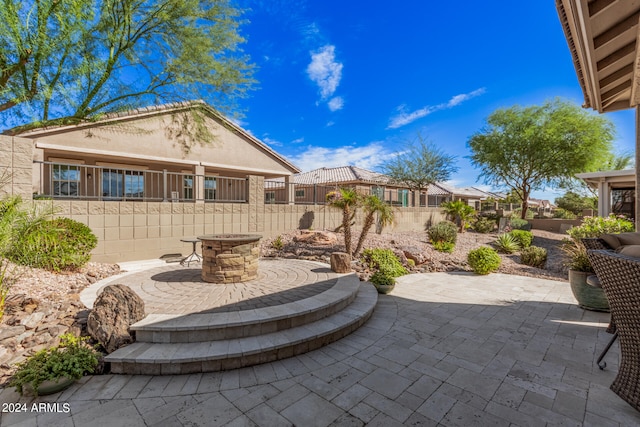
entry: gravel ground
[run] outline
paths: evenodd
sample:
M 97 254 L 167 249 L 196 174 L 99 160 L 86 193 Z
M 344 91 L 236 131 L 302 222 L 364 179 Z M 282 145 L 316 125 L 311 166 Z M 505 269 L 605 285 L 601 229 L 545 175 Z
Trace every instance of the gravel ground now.
M 411 252 L 422 254 L 426 261 L 412 269 L 412 272 L 455 271 L 471 271 L 466 260 L 469 251 L 482 246 L 491 246 L 497 237 L 497 233 L 483 234 L 470 231 L 458 234 L 457 242 L 453 253 L 444 253 L 436 251 L 428 242 L 428 238 L 425 232 L 386 232 L 380 235 L 370 232 L 365 241 L 364 248 L 390 248 L 399 253 L 407 249 Z M 504 273 L 564 281 L 567 277 L 566 270 L 563 266 L 563 254 L 560 248 L 560 243 L 568 235 L 539 230 L 531 230 L 534 235 L 533 245 L 547 249 L 548 253 L 548 260 L 544 269 L 535 268 L 520 263 L 520 254 L 501 254 L 502 262 L 499 272 Z M 334 245 L 312 245 L 294 241 L 294 237 L 300 234 L 300 230 L 280 235 L 285 247 L 279 253 L 273 249 L 272 243 L 275 239 L 262 239 L 262 254 L 269 256 L 295 257 L 306 259 L 315 259 L 327 262 L 330 253 L 337 250 L 344 251 L 344 242 L 342 233 L 336 233 L 337 241 Z M 359 229 L 354 232 L 354 248 L 359 234 Z

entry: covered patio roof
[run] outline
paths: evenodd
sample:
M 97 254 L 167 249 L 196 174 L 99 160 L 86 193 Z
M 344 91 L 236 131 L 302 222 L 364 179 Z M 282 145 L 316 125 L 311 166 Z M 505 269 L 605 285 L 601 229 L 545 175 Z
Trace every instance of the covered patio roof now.
M 556 0 L 558 12 L 572 56 L 577 75 L 585 98 L 584 106 L 598 111 L 602 113 L 632 108 L 640 104 L 640 59 L 638 45 L 638 26 L 640 15 L 640 0 Z
M 557 9 L 573 59 L 577 75 L 585 100 L 584 107 L 593 109 L 602 113 L 634 108 L 636 112 L 636 164 L 635 173 L 636 189 L 640 173 L 640 134 L 638 130 L 640 95 L 640 25 L 640 0 L 556 0 Z M 640 213 L 640 198 L 636 197 L 635 212 Z M 640 228 L 640 215 L 635 215 L 636 228 Z

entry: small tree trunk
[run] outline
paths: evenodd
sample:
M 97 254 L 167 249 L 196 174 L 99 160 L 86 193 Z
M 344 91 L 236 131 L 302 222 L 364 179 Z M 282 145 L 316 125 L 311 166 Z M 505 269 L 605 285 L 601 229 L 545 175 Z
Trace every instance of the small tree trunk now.
M 356 248 L 353 254 L 355 258 L 360 252 L 364 243 L 366 236 L 370 230 L 374 223 L 375 218 L 375 212 L 371 212 L 367 214 L 367 215 L 360 235 L 358 241 Z
M 352 255 L 351 244 L 351 214 L 350 209 L 347 204 L 343 209 L 343 225 L 345 244 L 345 249 L 347 254 Z

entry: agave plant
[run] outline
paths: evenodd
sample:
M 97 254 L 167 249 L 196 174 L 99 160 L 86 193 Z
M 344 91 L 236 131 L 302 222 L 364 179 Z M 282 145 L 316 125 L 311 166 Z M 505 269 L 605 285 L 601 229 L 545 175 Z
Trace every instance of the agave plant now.
M 494 245 L 498 251 L 503 253 L 510 254 L 515 252 L 520 249 L 520 245 L 518 241 L 512 234 L 508 233 L 504 233 L 499 235 L 498 234 L 496 241 Z

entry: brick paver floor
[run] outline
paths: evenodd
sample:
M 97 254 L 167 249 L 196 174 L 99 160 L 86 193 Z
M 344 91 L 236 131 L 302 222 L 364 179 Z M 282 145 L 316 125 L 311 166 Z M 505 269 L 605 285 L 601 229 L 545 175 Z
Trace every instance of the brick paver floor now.
M 399 425 L 496 426 L 629 426 L 640 425 L 640 414 L 608 389 L 618 369 L 618 344 L 607 355 L 608 368 L 600 372 L 594 361 L 610 337 L 604 331 L 610 315 L 580 309 L 572 297 L 568 283 L 499 274 L 480 276 L 463 273 L 433 273 L 404 276 L 390 295 L 381 295 L 372 318 L 362 327 L 345 338 L 313 352 L 280 361 L 226 372 L 168 376 L 137 376 L 109 375 L 85 377 L 63 393 L 36 399 L 18 396 L 11 388 L 0 391 L 0 402 L 25 404 L 25 410 L 1 413 L 0 425 L 5 426 L 327 426 L 394 426 Z M 33 403 L 52 403 L 38 412 Z
M 126 284 L 144 300 L 147 314 L 177 314 L 238 311 L 278 305 L 310 297 L 325 291 L 334 285 L 338 276 L 325 264 L 306 261 L 278 259 L 264 259 L 259 262 L 258 278 L 243 283 L 221 284 L 209 283 L 201 280 L 201 267 L 183 267 L 174 264 L 134 273 L 126 277 Z M 106 280 L 104 286 L 110 283 L 121 283 L 121 279 Z

